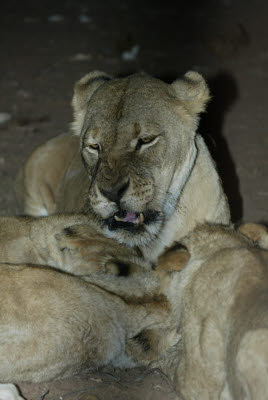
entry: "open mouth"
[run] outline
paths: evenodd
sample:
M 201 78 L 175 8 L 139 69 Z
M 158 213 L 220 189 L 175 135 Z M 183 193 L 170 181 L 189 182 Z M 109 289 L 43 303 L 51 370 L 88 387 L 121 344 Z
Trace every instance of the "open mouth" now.
M 136 224 L 142 224 L 144 221 L 144 214 L 142 213 L 136 214 L 138 213 L 131 213 L 127 212 L 123 213 L 126 215 L 122 216 L 119 216 L 119 214 L 122 215 L 122 212 L 115 214 L 114 217 L 115 221 L 120 222 Z
M 102 222 L 108 226 L 109 230 L 124 229 L 133 231 L 134 230 L 141 230 L 145 224 L 149 224 L 150 223 L 155 222 L 159 215 L 158 212 L 152 210 L 148 210 L 143 213 L 138 213 L 128 212 L 124 210 L 120 210 L 115 214 Z

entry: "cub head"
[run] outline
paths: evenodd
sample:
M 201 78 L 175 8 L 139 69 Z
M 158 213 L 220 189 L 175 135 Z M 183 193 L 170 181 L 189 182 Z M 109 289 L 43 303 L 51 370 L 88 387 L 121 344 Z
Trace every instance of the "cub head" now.
M 149 244 L 158 236 L 164 223 L 171 218 L 176 209 L 179 197 L 194 165 L 196 154 L 195 137 L 199 113 L 203 111 L 209 98 L 209 90 L 201 75 L 191 71 L 185 74 L 183 78 L 174 82 L 170 85 L 144 74 L 135 74 L 125 78 L 111 79 L 107 74 L 96 71 L 86 75 L 75 86 L 72 103 L 74 111 L 73 131 L 80 137 L 81 156 L 89 176 L 88 211 L 94 214 L 101 224 L 107 235 L 130 246 Z

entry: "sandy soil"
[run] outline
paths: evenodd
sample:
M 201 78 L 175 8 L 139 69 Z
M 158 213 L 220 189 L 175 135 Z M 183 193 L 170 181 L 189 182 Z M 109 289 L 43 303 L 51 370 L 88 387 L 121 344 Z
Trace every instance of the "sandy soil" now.
M 267 181 L 268 159 L 268 138 L 267 134 L 268 116 L 267 100 L 268 78 L 268 2 L 264 0 L 247 1 L 221 0 L 163 2 L 162 6 L 152 1 L 80 1 L 69 0 L 36 2 L 10 0 L 1 6 L 0 68 L 0 212 L 3 216 L 18 212 L 12 187 L 16 173 L 31 151 L 39 144 L 69 129 L 69 124 L 72 120 L 71 100 L 74 82 L 86 73 L 95 69 L 103 70 L 115 76 L 124 76 L 135 71 L 145 71 L 169 82 L 191 69 L 201 72 L 208 80 L 213 96 L 207 112 L 201 119 L 200 128 L 217 163 L 231 206 L 233 221 L 242 221 L 268 222 L 268 186 Z M 174 399 L 174 394 L 171 382 L 158 371 L 113 371 L 92 374 L 70 380 L 38 385 L 21 385 L 22 392 L 29 399 L 130 399 Z M 124 60 L 123 53 L 137 45 L 138 54 L 131 60 Z M 5 122 L 5 116 L 11 118 Z

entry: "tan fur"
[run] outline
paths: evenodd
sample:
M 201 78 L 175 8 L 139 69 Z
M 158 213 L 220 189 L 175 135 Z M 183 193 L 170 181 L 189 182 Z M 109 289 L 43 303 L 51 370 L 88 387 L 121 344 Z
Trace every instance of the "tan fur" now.
M 239 231 L 258 245 L 263 248 L 264 248 L 268 249 L 268 231 L 265 225 L 246 222 L 248 223 L 244 223 L 239 226 Z
M 135 365 L 125 354 L 125 343 L 128 338 L 137 335 L 141 330 L 153 325 L 163 325 L 169 309 L 165 296 L 160 295 L 159 279 L 148 272 L 144 272 L 144 268 L 151 268 L 133 249 L 127 249 L 111 239 L 103 238 L 88 217 L 76 215 L 56 215 L 51 217 L 35 218 L 4 217 L 0 219 L 0 302 L 1 306 L 0 319 L 0 382 L 10 382 L 17 383 L 21 381 L 38 382 L 65 377 L 110 363 L 114 365 L 126 367 Z M 117 266 L 124 266 L 128 264 L 133 268 L 140 269 L 140 274 L 127 278 L 118 276 Z
M 108 272 L 116 275 L 121 274 L 119 270 L 116 263 L 126 264 L 127 269 L 126 276 L 141 269 L 150 270 L 153 265 L 143 258 L 138 249 L 127 248 L 114 240 L 104 237 L 94 219 L 89 216 L 81 215 L 77 214 L 73 215 L 63 215 L 65 214 L 38 218 L 30 217 L 0 217 L 0 263 L 23 264 L 33 264 L 53 267 L 59 269 L 69 272 L 76 275 L 86 275 L 92 272 Z M 123 275 L 124 271 L 120 271 Z
M 115 282 L 113 277 L 105 275 L 93 273 L 83 280 L 77 277 L 51 269 L 35 266 L 24 265 L 0 264 L 0 296 L 1 300 L 0 333 L 1 340 L 0 349 L 1 360 L 0 371 L 0 382 L 18 382 L 22 381 L 37 382 L 60 378 L 108 364 L 126 367 L 135 365 L 124 355 L 125 342 L 129 337 L 133 337 L 148 326 L 162 324 L 168 311 L 165 298 L 154 296 L 154 292 L 158 292 L 157 279 L 154 283 L 150 274 L 132 278 L 131 285 L 127 287 L 126 281 L 121 282 L 121 290 L 119 282 L 124 278 L 117 277 Z M 127 290 L 136 293 L 135 297 L 128 298 Z M 142 288 L 142 296 L 138 295 Z
M 73 158 L 73 150 L 76 145 L 76 138 L 70 136 L 62 135 L 45 143 L 38 147 L 38 161 L 36 151 L 31 155 L 22 169 L 20 170 L 16 180 L 15 188 L 18 199 L 21 204 L 23 211 L 26 215 L 39 216 L 45 216 L 49 214 L 53 214 L 56 210 L 57 189 L 59 182 L 63 179 L 65 171 Z M 60 156 L 58 153 L 59 146 L 61 149 Z M 53 159 L 53 165 L 50 164 Z M 45 165 L 50 167 L 44 168 Z
M 162 270 L 162 289 L 171 304 L 171 313 L 167 320 L 167 329 L 145 330 L 138 335 L 139 341 L 147 344 L 147 352 L 142 350 L 135 338 L 128 342 L 127 351 L 133 358 L 153 367 L 160 367 L 173 379 L 180 398 L 195 400 L 209 399 L 234 400 L 264 400 L 268 398 L 268 251 L 260 248 L 232 229 L 210 225 L 198 226 L 183 242 L 188 247 L 191 257 L 184 269 L 179 272 L 172 272 L 163 277 Z M 172 340 L 176 334 L 181 336 L 180 342 L 172 346 Z
M 188 256 L 186 250 L 175 250 L 160 259 L 157 275 L 140 268 L 139 273 L 128 278 L 97 272 L 83 275 L 85 266 L 89 261 L 88 272 L 96 270 L 94 266 L 103 265 L 104 252 L 113 263 L 132 259 L 134 264 L 140 258 L 131 249 L 127 249 L 112 240 L 99 236 L 98 225 L 87 216 L 61 215 L 41 218 L 27 218 L 5 217 L 1 218 L 0 289 L 1 314 L 0 320 L 0 358 L 0 382 L 39 381 L 59 378 L 109 363 L 120 366 L 147 365 L 163 369 L 174 381 L 180 399 L 266 399 L 268 392 L 267 380 L 268 350 L 268 252 L 258 247 L 233 229 L 214 225 L 200 225 L 187 237 L 181 241 L 192 255 L 185 266 Z M 36 261 L 41 264 L 52 263 L 57 269 L 35 266 Z M 32 265 L 15 265 L 24 260 Z M 83 276 L 77 278 L 69 272 Z M 168 273 L 168 269 L 179 270 Z
M 17 192 L 26 213 L 32 215 L 47 215 L 57 212 L 86 212 L 94 215 L 102 228 L 103 234 L 129 246 L 139 246 L 146 257 L 154 261 L 164 250 L 185 235 L 199 223 L 207 221 L 228 224 L 230 220 L 228 204 L 212 159 L 203 140 L 196 132 L 200 112 L 204 111 L 206 104 L 209 99 L 209 90 L 203 78 L 196 72 L 191 71 L 170 85 L 144 74 L 135 74 L 126 78 L 110 79 L 107 74 L 96 71 L 86 75 L 76 84 L 72 103 L 74 111 L 73 130 L 76 136 L 62 136 L 48 142 L 35 150 L 26 163 L 17 180 Z M 121 208 L 130 213 L 155 213 L 156 218 L 147 223 L 140 225 L 136 232 L 111 227 L 114 221 L 113 217 Z M 121 198 L 117 201 L 112 200 L 121 192 Z M 140 146 L 140 139 L 150 140 Z M 99 145 L 99 151 L 91 147 Z

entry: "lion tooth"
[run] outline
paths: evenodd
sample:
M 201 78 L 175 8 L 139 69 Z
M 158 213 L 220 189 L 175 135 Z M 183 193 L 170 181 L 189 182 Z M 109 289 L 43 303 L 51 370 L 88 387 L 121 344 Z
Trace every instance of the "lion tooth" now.
M 144 217 L 143 213 L 140 213 L 139 218 L 139 222 L 142 223 L 144 222 Z
M 117 221 L 123 221 L 123 219 L 119 217 L 116 215 L 115 214 L 114 219 Z

